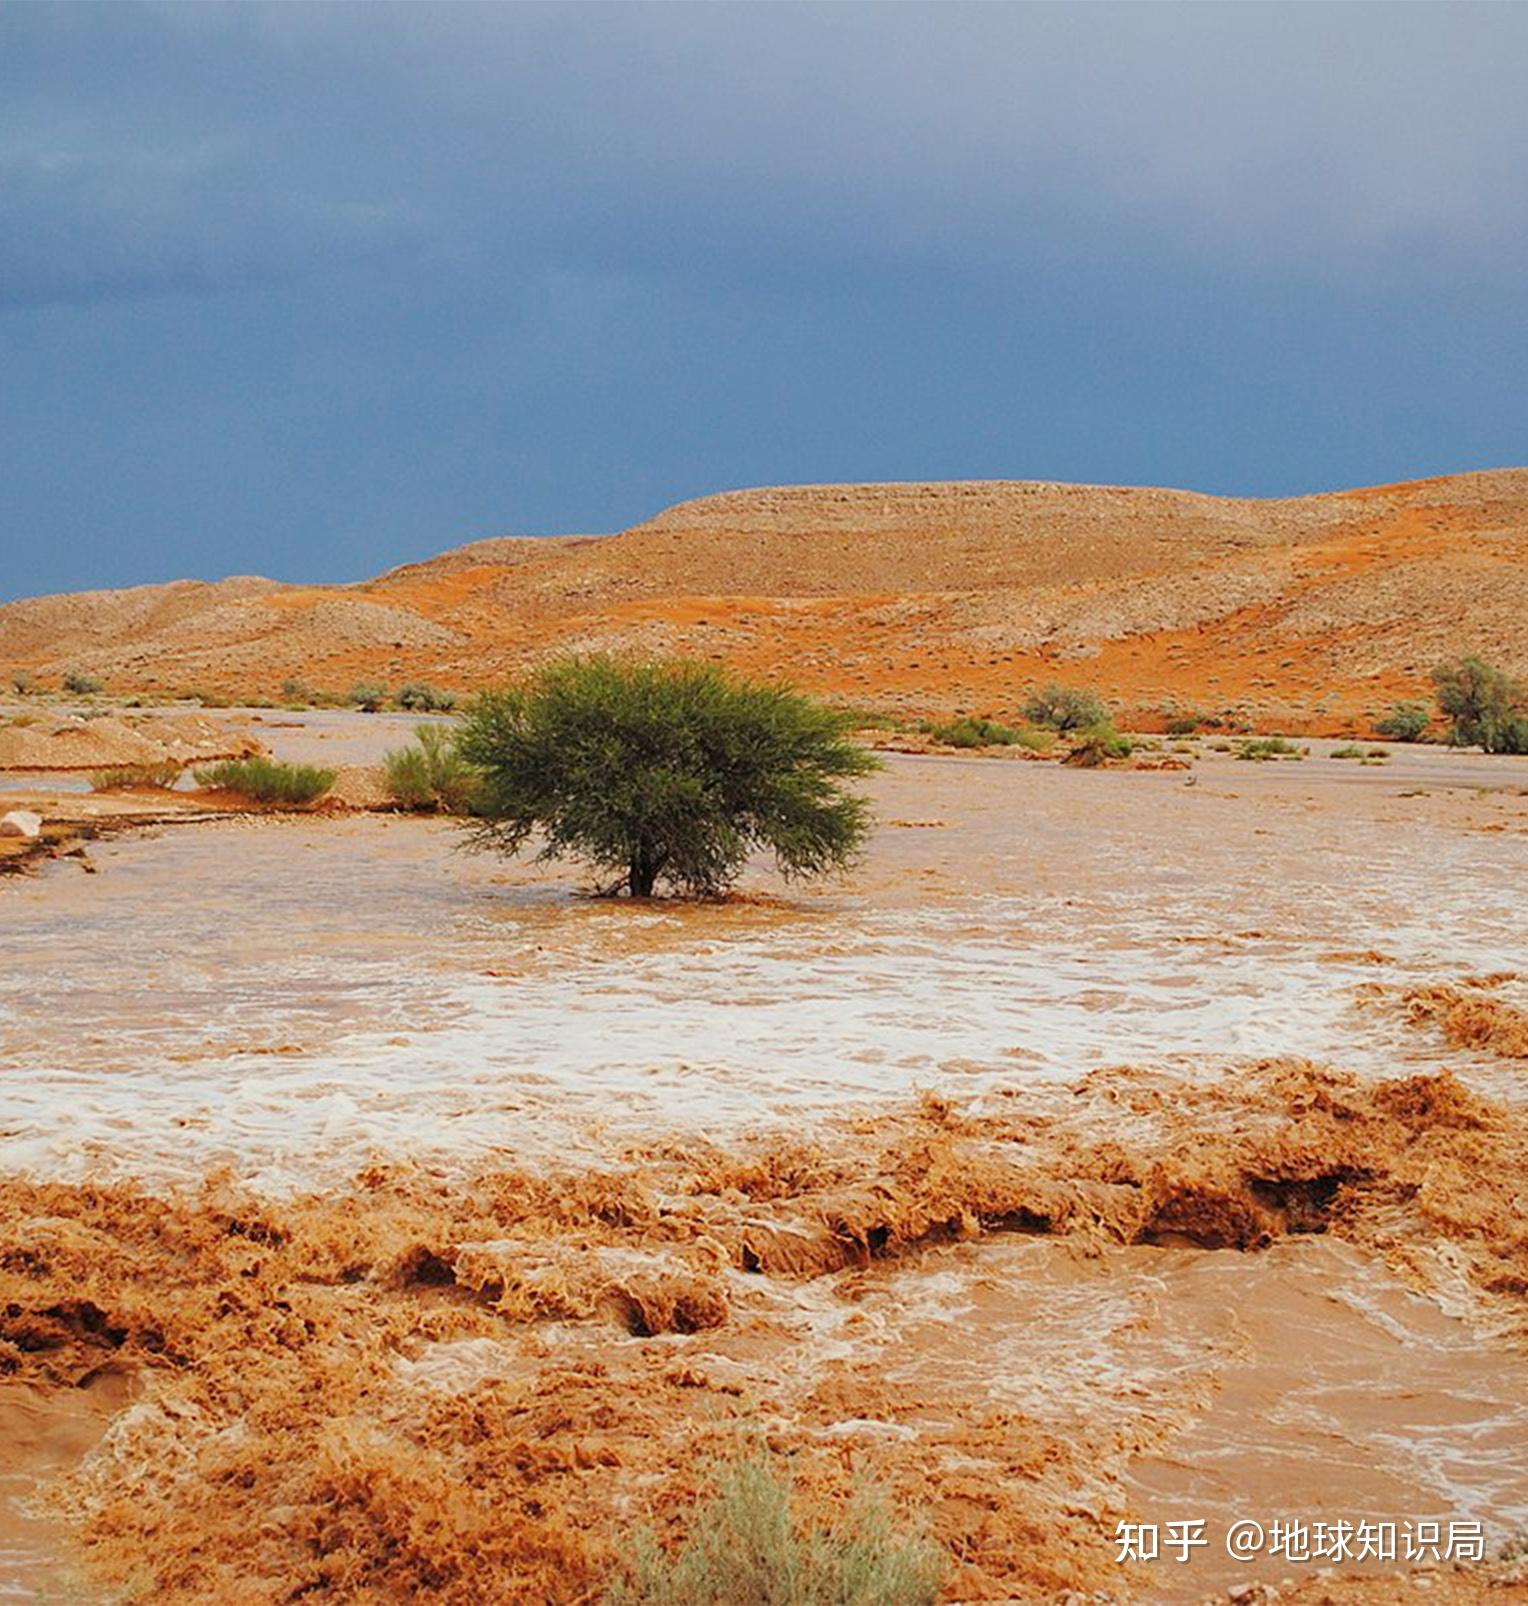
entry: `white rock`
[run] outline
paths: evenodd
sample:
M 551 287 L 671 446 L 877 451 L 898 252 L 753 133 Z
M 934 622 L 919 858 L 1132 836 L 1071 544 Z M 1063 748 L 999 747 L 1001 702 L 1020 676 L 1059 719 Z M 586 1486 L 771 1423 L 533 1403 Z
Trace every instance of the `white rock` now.
M 0 820 L 0 837 L 17 837 L 27 839 L 35 839 L 40 837 L 43 823 L 42 817 L 29 810 L 18 809 L 7 813 Z

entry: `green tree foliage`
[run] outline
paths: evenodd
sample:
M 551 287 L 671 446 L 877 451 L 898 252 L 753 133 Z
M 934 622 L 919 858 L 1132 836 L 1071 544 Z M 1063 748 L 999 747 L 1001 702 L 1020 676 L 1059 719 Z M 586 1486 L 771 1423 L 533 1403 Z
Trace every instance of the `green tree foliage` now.
M 1396 702 L 1386 717 L 1376 723 L 1375 729 L 1378 734 L 1397 741 L 1414 742 L 1422 736 L 1431 722 L 1431 711 L 1426 703 L 1414 700 Z
M 393 699 L 402 710 L 421 712 L 448 712 L 455 708 L 458 699 L 454 693 L 434 686 L 426 682 L 408 682 L 399 688 Z
M 870 826 L 867 803 L 837 783 L 879 767 L 875 757 L 849 739 L 851 717 L 824 707 L 782 685 L 743 680 L 714 665 L 680 660 L 644 662 L 602 655 L 555 660 L 521 685 L 478 695 L 462 717 L 457 751 L 483 775 L 475 834 L 479 844 L 517 853 L 539 829 L 544 860 L 576 855 L 619 877 L 607 890 L 648 897 L 660 886 L 693 895 L 714 895 L 732 884 L 752 848 L 767 848 L 786 877 L 811 877 L 848 866 L 857 856 Z
M 1110 724 L 1109 709 L 1101 697 L 1091 689 L 1070 687 L 1052 682 L 1030 695 L 1023 708 L 1024 716 L 1033 723 L 1065 732 Z
M 378 683 L 362 681 L 353 686 L 348 695 L 348 702 L 366 713 L 378 712 L 387 700 L 388 692 L 386 687 Z
M 672 1555 L 664 1553 L 649 1530 L 638 1533 L 628 1577 L 606 1595 L 607 1606 L 933 1606 L 948 1568 L 948 1556 L 928 1538 L 898 1534 L 885 1504 L 863 1495 L 836 1521 L 821 1521 L 793 1510 L 791 1486 L 760 1452 L 723 1467 L 715 1495 L 696 1506 L 683 1547 Z
M 1474 655 L 1438 664 L 1432 673 L 1439 710 L 1451 721 L 1450 740 L 1459 745 L 1478 745 L 1490 753 L 1528 753 L 1528 695 L 1520 682 Z

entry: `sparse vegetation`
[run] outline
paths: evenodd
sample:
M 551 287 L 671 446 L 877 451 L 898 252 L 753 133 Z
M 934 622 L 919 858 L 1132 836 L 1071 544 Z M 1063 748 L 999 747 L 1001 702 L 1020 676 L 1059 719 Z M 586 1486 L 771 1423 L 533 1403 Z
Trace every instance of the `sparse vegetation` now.
M 31 672 L 24 669 L 19 669 L 12 672 L 10 679 L 14 691 L 19 695 L 25 696 L 33 694 L 38 689 L 35 677 Z
M 770 849 L 783 875 L 801 879 L 844 868 L 855 860 L 869 829 L 868 805 L 837 783 L 878 768 L 876 757 L 849 739 L 850 718 L 779 684 L 746 680 L 710 663 L 683 660 L 641 661 L 602 655 L 556 660 L 516 687 L 480 694 L 463 715 L 457 750 L 483 774 L 477 842 L 516 854 L 537 829 L 544 835 L 541 859 L 579 856 L 617 878 L 604 890 L 649 897 L 659 886 L 694 895 L 715 895 L 731 884 L 754 848 Z
M 282 682 L 281 693 L 283 701 L 289 705 L 306 707 L 312 705 L 317 699 L 317 693 L 307 682 L 295 677 L 288 677 Z
M 62 681 L 63 689 L 70 694 L 82 696 L 98 694 L 104 690 L 104 681 L 99 677 L 83 671 L 71 669 L 64 674 Z
M 1056 735 L 1051 731 L 1012 727 L 982 716 L 968 715 L 949 721 L 924 721 L 919 728 L 942 744 L 964 749 L 998 746 L 1021 746 L 1033 750 L 1043 751 L 1054 745 Z
M 98 792 L 141 788 L 173 789 L 183 773 L 184 766 L 181 762 L 172 759 L 111 767 L 92 772 L 88 779 L 92 790 Z
M 352 686 L 348 694 L 347 702 L 363 712 L 372 713 L 379 712 L 388 699 L 388 689 L 381 684 L 367 681 L 361 681 Z
M 1238 760 L 1269 761 L 1280 759 L 1301 759 L 1306 756 L 1305 750 L 1281 736 L 1247 738 L 1236 746 L 1235 755 Z
M 1097 767 L 1110 760 L 1129 758 L 1134 745 L 1129 737 L 1121 733 L 1111 723 L 1104 721 L 1077 733 L 1065 760 L 1068 765 L 1079 767 Z
M 1414 700 L 1393 703 L 1389 714 L 1374 727 L 1377 734 L 1397 741 L 1412 742 L 1419 740 L 1426 731 L 1431 721 L 1431 711 L 1426 703 Z
M 910 728 L 910 722 L 902 716 L 880 708 L 852 705 L 833 704 L 850 720 L 850 729 L 903 731 Z
M 836 1520 L 800 1508 L 789 1483 L 761 1452 L 720 1467 L 715 1494 L 695 1507 L 683 1546 L 667 1554 L 649 1529 L 637 1534 L 628 1576 L 606 1593 L 607 1606 L 933 1606 L 949 1564 L 945 1553 L 927 1537 L 899 1533 L 884 1501 L 863 1494 Z
M 1180 737 L 1196 734 L 1202 722 L 1200 717 L 1194 714 L 1174 715 L 1166 720 L 1165 735 Z
M 1034 724 L 1046 726 L 1063 733 L 1110 724 L 1109 710 L 1102 698 L 1090 689 L 1068 687 L 1058 683 L 1050 683 L 1030 695 L 1023 707 L 1024 717 Z
M 422 723 L 415 728 L 415 745 L 386 753 L 383 760 L 384 782 L 390 796 L 404 808 L 466 814 L 473 811 L 482 779 L 457 750 L 454 731 L 432 724 Z
M 1333 750 L 1330 755 L 1331 758 L 1344 760 L 1355 759 L 1362 759 L 1365 755 L 1365 749 L 1359 744 L 1349 744 Z
M 1487 753 L 1528 754 L 1528 691 L 1507 673 L 1472 655 L 1437 665 L 1432 674 L 1440 712 L 1451 721 L 1450 741 L 1457 745 L 1480 745 Z
M 197 785 L 205 789 L 229 791 L 259 802 L 298 805 L 315 801 L 332 787 L 336 778 L 335 770 L 310 765 L 283 763 L 260 756 L 245 759 L 227 760 L 198 768 L 193 772 Z
M 456 694 L 424 682 L 409 682 L 400 687 L 393 699 L 401 710 L 417 712 L 449 712 L 455 708 L 458 700 Z

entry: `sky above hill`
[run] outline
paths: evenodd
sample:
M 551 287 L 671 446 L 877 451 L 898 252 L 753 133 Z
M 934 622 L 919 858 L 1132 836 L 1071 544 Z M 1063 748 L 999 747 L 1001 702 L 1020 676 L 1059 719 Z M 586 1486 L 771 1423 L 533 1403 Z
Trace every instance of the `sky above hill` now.
M 1177 485 L 1229 494 L 1278 495 L 1528 461 L 1528 5 L 1147 5 L 444 4 L 117 4 L 0 6 L 0 597 L 250 571 L 286 579 L 347 580 L 487 534 L 612 531 L 683 498 L 748 484 L 881 479 L 1027 478 Z

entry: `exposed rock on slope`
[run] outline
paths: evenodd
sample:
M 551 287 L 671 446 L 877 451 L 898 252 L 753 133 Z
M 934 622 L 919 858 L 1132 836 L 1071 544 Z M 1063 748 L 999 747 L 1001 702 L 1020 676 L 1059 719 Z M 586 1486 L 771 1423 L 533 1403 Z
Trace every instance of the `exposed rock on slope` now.
M 1423 687 L 1429 665 L 1446 653 L 1472 649 L 1528 673 L 1528 470 L 1504 470 L 1270 502 L 1216 498 L 1182 491 L 1014 482 L 791 487 L 726 493 L 682 504 L 616 536 L 485 540 L 350 587 L 298 587 L 246 579 L 39 599 L 0 607 L 0 661 L 52 675 L 74 664 L 107 675 L 118 690 L 193 686 L 268 694 L 289 674 L 338 689 L 360 675 L 466 685 L 509 672 L 551 649 L 617 647 L 709 654 L 863 702 L 918 708 L 1012 709 L 1026 685 L 1050 676 L 1092 683 L 1133 712 L 1191 706 L 1314 728 L 1343 726 Z

